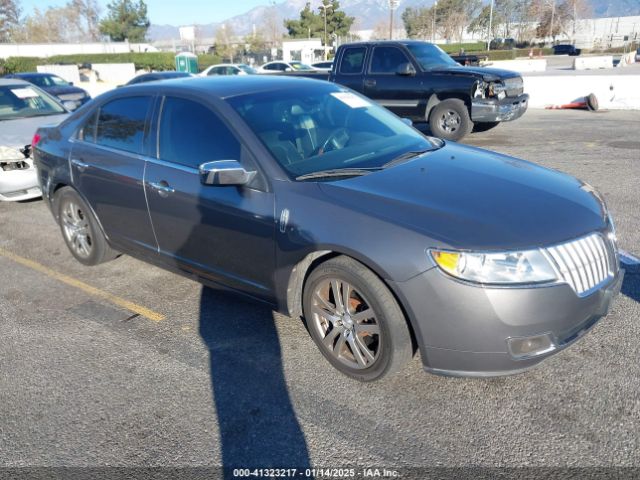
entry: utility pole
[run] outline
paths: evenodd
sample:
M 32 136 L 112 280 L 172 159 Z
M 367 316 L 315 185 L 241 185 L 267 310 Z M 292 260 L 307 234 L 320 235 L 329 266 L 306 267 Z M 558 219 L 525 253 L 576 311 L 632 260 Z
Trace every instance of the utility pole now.
M 399 4 L 399 0 L 388 0 L 389 9 L 390 13 L 390 20 L 389 39 L 393 41 L 393 26 L 394 12 L 397 8 Z
M 550 30 L 549 35 L 551 38 L 551 43 L 553 46 L 554 40 L 553 31 L 554 27 L 555 13 L 555 7 L 556 5 L 555 0 L 552 0 L 552 9 L 551 13 Z
M 491 42 L 492 38 L 492 24 L 493 14 L 494 4 L 494 0 L 491 0 L 490 9 L 489 28 L 488 37 L 488 41 L 487 50 L 490 51 Z
M 332 7 L 332 5 L 328 4 L 323 4 L 318 7 L 323 10 L 324 14 L 324 59 L 326 62 L 327 58 L 327 9 L 333 8 Z

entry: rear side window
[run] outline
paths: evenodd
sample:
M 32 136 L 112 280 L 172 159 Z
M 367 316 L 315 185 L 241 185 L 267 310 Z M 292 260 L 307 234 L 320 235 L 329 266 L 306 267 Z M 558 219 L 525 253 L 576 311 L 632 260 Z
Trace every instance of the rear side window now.
M 375 47 L 373 52 L 370 69 L 370 73 L 395 74 L 398 70 L 399 66 L 409 62 L 408 58 L 400 49 L 393 47 Z
M 143 154 L 143 144 L 145 121 L 151 101 L 151 97 L 128 97 L 114 100 L 102 106 L 99 112 L 96 139 L 97 144 L 137 154 Z
M 362 73 L 365 55 L 366 51 L 366 47 L 352 47 L 350 48 L 346 48 L 343 54 L 340 66 L 340 73 L 349 74 L 357 74 Z
M 172 97 L 166 97 L 162 109 L 159 130 L 159 159 L 194 168 L 198 168 L 202 163 L 218 160 L 240 160 L 241 145 L 238 141 L 215 113 L 200 104 L 190 100 Z

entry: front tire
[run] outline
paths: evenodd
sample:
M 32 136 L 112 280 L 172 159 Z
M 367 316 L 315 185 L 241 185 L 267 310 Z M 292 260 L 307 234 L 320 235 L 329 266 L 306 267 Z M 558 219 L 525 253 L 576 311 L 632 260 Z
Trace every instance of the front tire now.
M 59 224 L 66 244 L 71 253 L 80 263 L 90 266 L 96 265 L 116 258 L 120 254 L 109 246 L 102 230 L 88 205 L 72 187 L 64 187 L 55 194 L 55 204 L 57 208 Z
M 471 132 L 473 126 L 466 103 L 459 99 L 448 99 L 439 103 L 431 110 L 428 121 L 430 129 L 434 136 L 447 140 L 458 141 Z
M 413 351 L 410 333 L 405 317 L 395 298 L 383 282 L 370 270 L 358 262 L 346 256 L 340 256 L 322 263 L 310 274 L 305 284 L 303 295 L 303 305 L 306 323 L 312 338 L 324 356 L 334 367 L 347 376 L 362 381 L 374 381 L 398 371 L 411 359 Z

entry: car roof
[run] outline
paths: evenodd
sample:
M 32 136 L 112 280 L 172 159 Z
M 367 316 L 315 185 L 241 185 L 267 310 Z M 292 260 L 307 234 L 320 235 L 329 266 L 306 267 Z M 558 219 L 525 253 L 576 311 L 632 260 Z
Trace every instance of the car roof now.
M 419 40 L 379 40 L 373 41 L 365 41 L 349 43 L 344 45 L 344 47 L 360 46 L 391 45 L 403 45 L 407 46 L 412 45 L 431 44 L 433 43 Z
M 13 85 L 26 85 L 31 86 L 32 84 L 23 80 L 16 78 L 0 78 L 0 86 Z
M 25 76 L 32 77 L 39 77 L 50 76 L 52 75 L 57 76 L 56 74 L 47 72 L 21 72 L 12 74 L 16 77 L 27 77 Z
M 223 99 L 241 95 L 250 94 L 267 91 L 290 90 L 306 86 L 319 84 L 334 85 L 324 81 L 300 77 L 255 75 L 245 76 L 216 76 L 183 78 L 166 80 L 161 83 L 149 84 L 139 84 L 127 86 L 127 89 L 134 89 L 138 91 L 149 90 L 149 94 L 155 94 L 162 90 L 173 90 L 177 88 L 186 91 L 204 93 L 208 96 Z M 118 89 L 122 93 L 125 89 Z

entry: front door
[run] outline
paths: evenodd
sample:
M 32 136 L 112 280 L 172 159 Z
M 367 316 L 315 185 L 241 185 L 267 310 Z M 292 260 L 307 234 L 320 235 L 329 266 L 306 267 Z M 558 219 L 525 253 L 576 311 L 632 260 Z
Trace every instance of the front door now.
M 239 160 L 246 168 L 254 170 L 256 165 L 250 164 L 249 154 L 230 130 L 213 110 L 193 100 L 176 97 L 166 97 L 162 105 L 157 129 L 158 145 L 157 160 L 148 160 L 145 185 L 151 217 L 158 241 L 161 254 L 169 264 L 262 298 L 271 299 L 273 270 L 275 265 L 274 222 L 274 197 L 272 193 L 249 186 L 211 186 L 201 184 L 198 167 L 203 163 L 218 160 Z
M 70 156 L 73 185 L 87 200 L 95 212 L 108 238 L 114 246 L 146 252 L 155 251 L 157 248 L 147 209 L 143 184 L 145 162 L 144 158 L 145 126 L 153 98 L 149 96 L 133 96 L 116 99 L 103 105 L 92 114 L 78 132 L 74 140 Z
M 420 104 L 425 103 L 427 99 L 424 92 L 421 78 L 419 76 L 399 75 L 397 73 L 400 66 L 407 63 L 413 64 L 404 51 L 397 46 L 376 46 L 373 50 L 369 67 L 364 80 L 364 92 L 366 96 L 376 101 L 401 117 L 416 118 L 420 113 Z

